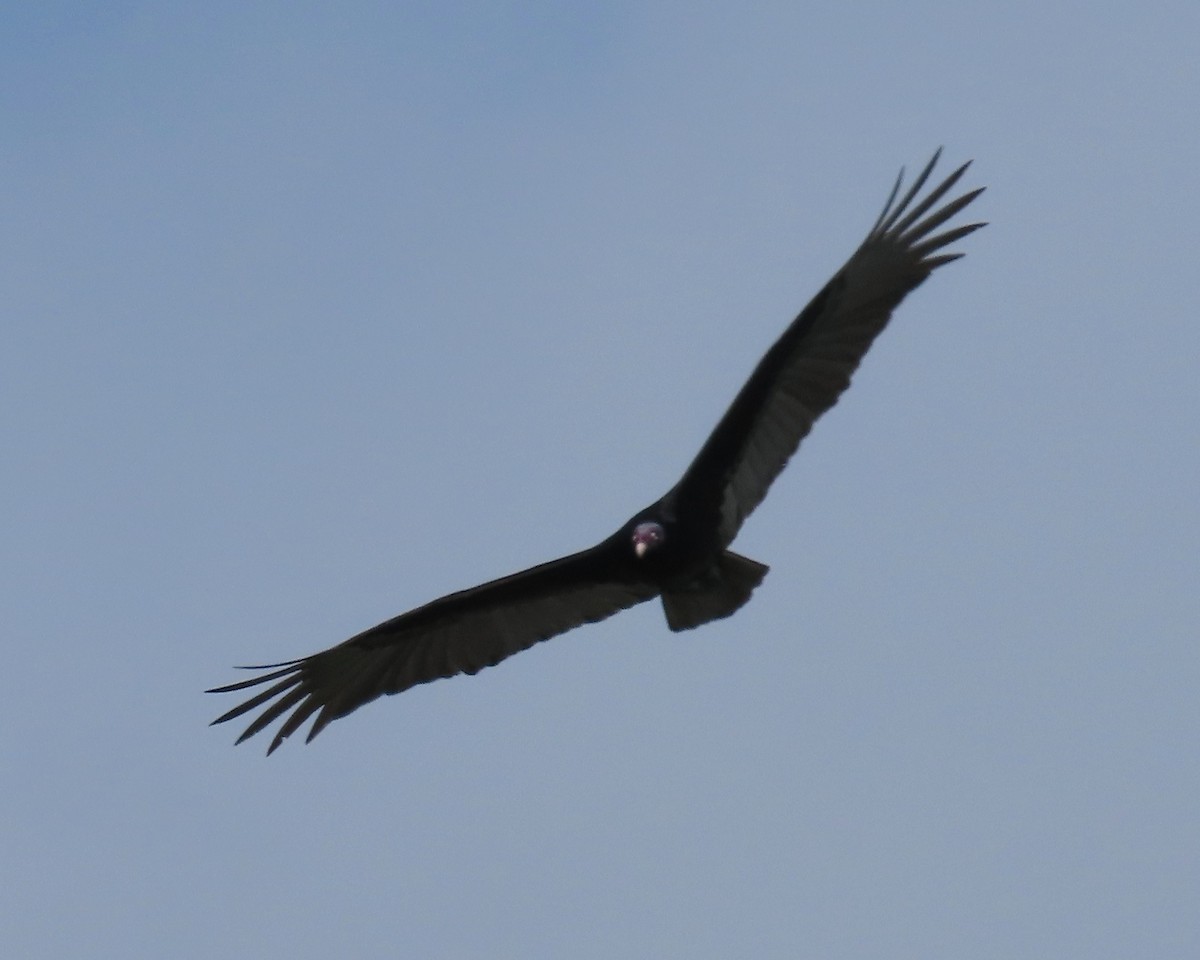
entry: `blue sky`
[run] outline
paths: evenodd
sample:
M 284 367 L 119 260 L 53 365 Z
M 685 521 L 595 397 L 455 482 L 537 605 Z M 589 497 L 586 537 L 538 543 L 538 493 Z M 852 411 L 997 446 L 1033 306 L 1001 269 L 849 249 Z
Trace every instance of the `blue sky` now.
M 1 210 L 1 604 L 10 659 L 1 681 L 3 956 L 467 957 L 1184 958 L 1200 951 L 1200 651 L 1196 269 L 1200 9 L 1182 0 L 1100 11 L 1086 4 L 379 4 L 28 4 L 0 12 Z M 271 757 L 207 722 L 230 703 L 200 691 L 235 678 L 231 666 L 311 653 L 428 599 L 595 543 L 674 482 L 768 344 L 864 236 L 901 165 L 918 166 L 942 143 L 949 163 L 976 158 L 966 184 L 990 187 L 975 208 L 992 225 L 961 244 L 968 254 L 912 296 L 737 542 L 773 572 L 737 617 L 677 636 L 652 604 L 556 640 L 490 670 L 386 699 Z

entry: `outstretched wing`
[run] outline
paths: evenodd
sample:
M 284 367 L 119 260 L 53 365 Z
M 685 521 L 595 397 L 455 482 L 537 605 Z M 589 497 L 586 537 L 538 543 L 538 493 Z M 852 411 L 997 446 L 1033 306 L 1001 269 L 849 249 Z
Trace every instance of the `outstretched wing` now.
M 213 721 L 219 724 L 264 707 L 239 737 L 238 744 L 288 714 L 269 747 L 268 755 L 316 713 L 307 741 L 313 739 L 328 723 L 385 694 L 394 694 L 426 682 L 463 673 L 473 674 L 541 641 L 586 623 L 598 621 L 659 594 L 655 586 L 629 579 L 610 540 L 591 549 L 449 595 L 376 626 L 332 648 L 299 660 L 255 668 L 271 672 L 207 692 L 233 692 L 269 684 L 266 688 Z
M 903 177 L 902 171 L 881 214 L 863 244 L 799 315 L 765 355 L 672 493 L 679 512 L 691 515 L 718 515 L 721 543 L 729 545 L 742 524 L 763 498 L 817 418 L 832 406 L 849 385 L 853 372 L 900 302 L 936 268 L 963 255 L 942 250 L 985 224 L 973 223 L 933 234 L 982 192 L 982 187 L 935 208 L 970 166 L 965 163 L 918 202 L 917 198 L 940 156 L 940 149 L 897 203 Z

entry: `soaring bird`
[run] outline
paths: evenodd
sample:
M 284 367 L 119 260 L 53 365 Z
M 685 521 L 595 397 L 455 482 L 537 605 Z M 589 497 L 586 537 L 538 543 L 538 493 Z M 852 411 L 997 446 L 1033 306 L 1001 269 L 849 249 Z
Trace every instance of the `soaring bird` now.
M 633 515 L 616 532 L 593 547 L 429 602 L 316 654 L 284 663 L 244 668 L 267 672 L 208 691 L 222 693 L 265 687 L 212 722 L 219 724 L 263 708 L 238 738 L 238 744 L 285 717 L 269 746 L 268 755 L 315 714 L 308 742 L 330 723 L 384 694 L 396 694 L 428 681 L 479 671 L 551 637 L 659 596 L 669 629 L 681 632 L 730 615 L 747 602 L 769 567 L 728 549 L 748 516 L 756 508 L 818 417 L 836 403 L 866 352 L 903 299 L 939 267 L 962 256 L 944 249 L 984 225 L 973 222 L 936 232 L 982 193 L 982 187 L 941 203 L 969 167 L 968 161 L 918 200 L 941 154 L 939 149 L 902 197 L 903 169 L 867 238 L 768 350 L 677 484 L 656 502 Z

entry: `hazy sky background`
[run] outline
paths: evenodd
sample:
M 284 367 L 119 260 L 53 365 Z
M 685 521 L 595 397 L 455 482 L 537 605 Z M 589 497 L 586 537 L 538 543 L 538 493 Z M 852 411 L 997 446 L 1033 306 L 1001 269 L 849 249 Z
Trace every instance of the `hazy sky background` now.
M 1 551 L 2 957 L 826 958 L 1193 958 L 1200 955 L 1200 322 L 1199 4 L 1163 3 L 351 3 L 10 3 L 0 14 Z M 906 301 L 841 404 L 821 422 L 736 545 L 773 571 L 737 617 L 677 636 L 650 603 L 485 671 L 378 702 L 273 756 L 208 721 L 235 702 L 201 690 L 238 678 L 230 666 L 309 654 L 428 599 L 593 544 L 678 477 L 765 348 L 864 236 L 901 165 L 918 166 L 942 143 L 949 164 L 976 158 L 963 186 L 987 185 L 967 254 Z

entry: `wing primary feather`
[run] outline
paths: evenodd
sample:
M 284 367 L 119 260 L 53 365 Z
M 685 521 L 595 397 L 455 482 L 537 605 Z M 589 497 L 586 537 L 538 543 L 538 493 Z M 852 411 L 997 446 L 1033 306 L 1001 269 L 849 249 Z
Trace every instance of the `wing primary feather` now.
M 304 742 L 310 743 L 331 721 L 338 718 L 338 714 L 334 713 L 328 706 L 321 709 L 307 735 Z
M 882 226 L 880 233 L 892 233 L 896 223 L 928 179 L 941 154 L 940 146 L 931 159 L 924 168 Z
M 922 262 L 926 269 L 931 272 L 939 267 L 962 258 L 966 254 L 960 253 L 952 253 L 934 257 L 926 258 Z
M 883 223 L 890 213 L 894 202 L 902 185 L 905 173 L 905 169 L 902 167 L 898 174 L 883 208 L 868 234 L 868 236 L 872 236 L 878 233 Z
M 926 255 L 943 247 L 949 245 L 983 227 L 985 223 L 974 223 L 940 233 L 912 247 L 913 252 L 922 258 L 922 262 L 927 264 Z
M 286 678 L 279 683 L 262 691 L 250 699 L 228 711 L 212 721 L 211 725 L 223 723 L 236 718 L 252 710 L 293 686 L 299 681 L 299 675 L 293 672 L 288 674 Z M 210 692 L 229 692 L 249 686 L 249 682 L 245 682 L 225 688 L 218 688 Z M 284 674 L 273 674 L 259 679 L 259 683 L 266 683 Z
M 902 236 L 906 234 L 908 228 L 936 204 L 959 180 L 970 166 L 970 160 L 958 168 L 922 200 L 901 220 L 891 228 L 891 232 Z M 952 216 L 960 207 L 955 208 L 953 202 L 941 211 L 935 217 L 942 214 L 946 217 Z
M 901 236 L 901 240 L 907 244 L 911 244 L 920 239 L 950 219 L 972 202 L 985 188 L 980 188 L 954 200 L 941 209 L 931 214 L 924 220 L 914 226 Z M 983 225 L 982 223 L 968 225 L 974 228 Z
M 286 712 L 294 705 L 302 701 L 308 693 L 297 679 L 291 690 L 268 708 L 251 722 L 239 737 L 236 743 L 240 743 L 256 734 Z
M 302 661 L 297 660 L 284 663 L 280 663 L 261 666 L 240 666 L 233 669 L 252 670 L 257 670 L 282 668 L 273 673 L 256 677 L 226 685 L 206 690 L 205 693 L 220 693 L 233 692 L 262 684 L 286 675 L 291 672 L 293 667 Z M 221 722 L 218 720 L 213 723 Z
M 299 729 L 309 717 L 321 707 L 320 703 L 309 696 L 307 691 L 303 691 L 306 699 L 302 700 L 279 728 L 268 750 L 268 755 Z

